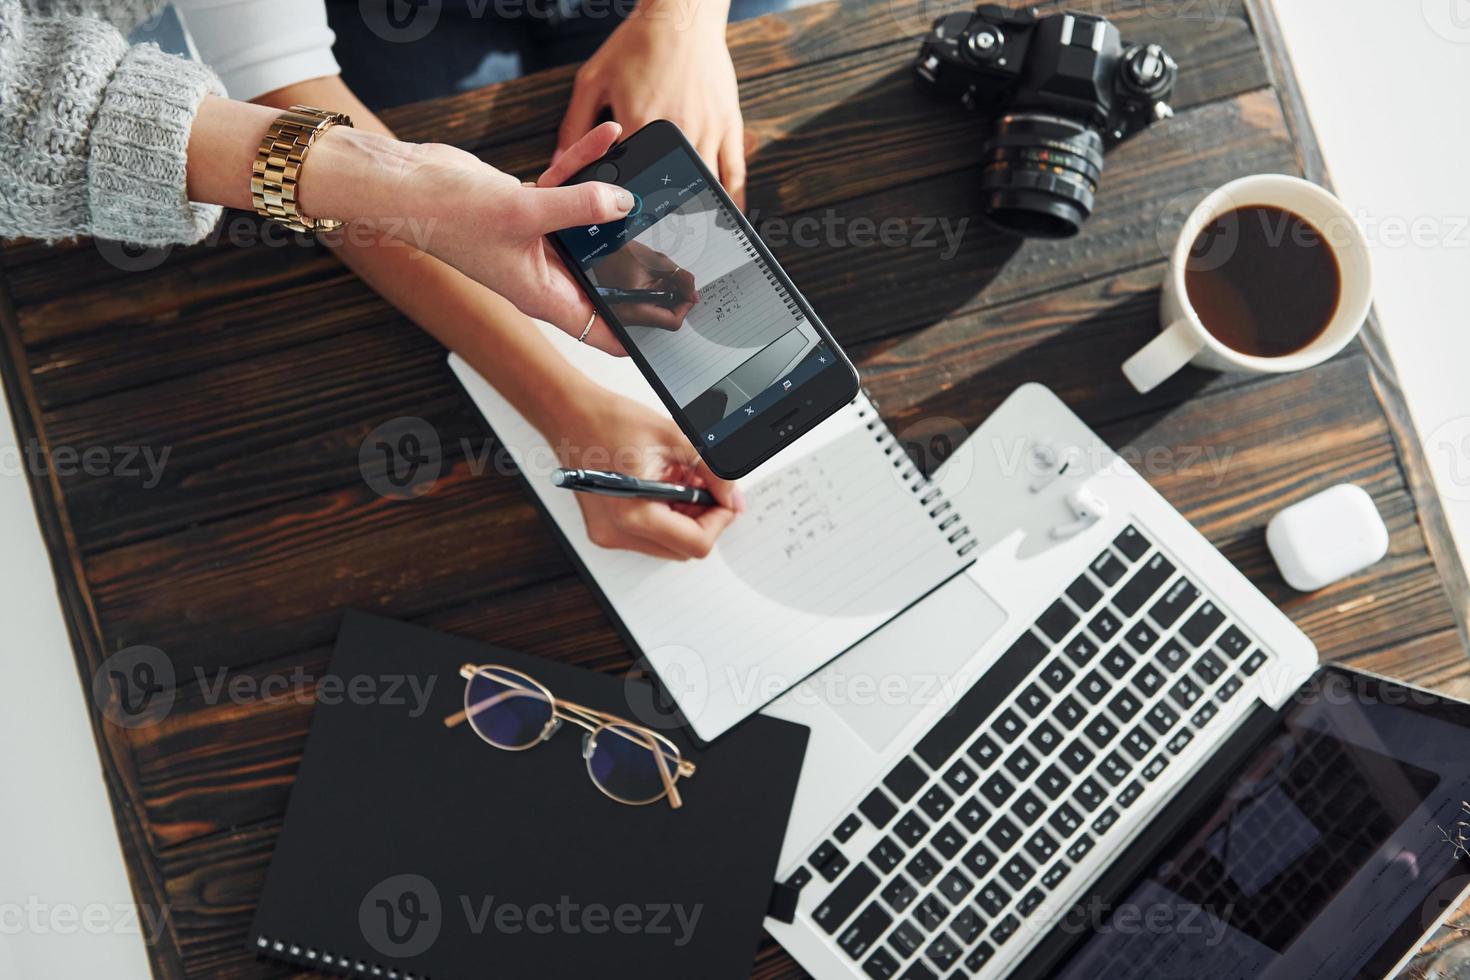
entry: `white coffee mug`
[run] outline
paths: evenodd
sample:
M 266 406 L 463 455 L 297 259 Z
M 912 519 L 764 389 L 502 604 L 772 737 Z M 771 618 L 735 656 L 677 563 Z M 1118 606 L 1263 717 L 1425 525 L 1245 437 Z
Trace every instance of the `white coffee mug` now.
M 1372 289 L 1369 253 L 1363 231 L 1341 201 L 1317 185 L 1298 178 L 1279 174 L 1260 174 L 1237 179 L 1210 193 L 1186 219 L 1172 253 L 1162 293 L 1160 320 L 1164 332 L 1124 362 L 1122 372 L 1139 392 L 1148 392 L 1188 364 L 1213 370 L 1261 373 L 1285 373 L 1317 365 L 1335 355 L 1358 333 L 1370 310 Z M 1235 209 L 1254 206 L 1276 207 L 1300 216 L 1317 229 L 1334 253 L 1340 274 L 1340 291 L 1336 312 L 1320 335 L 1302 349 L 1280 356 L 1255 356 L 1232 349 L 1209 332 L 1190 303 L 1185 284 L 1186 263 L 1195 240 L 1209 223 Z

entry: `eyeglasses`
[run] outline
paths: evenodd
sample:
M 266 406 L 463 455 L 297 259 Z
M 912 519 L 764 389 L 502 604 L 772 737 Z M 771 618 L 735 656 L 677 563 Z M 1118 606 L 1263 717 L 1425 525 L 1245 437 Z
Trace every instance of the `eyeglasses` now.
M 589 777 L 601 792 L 618 802 L 630 805 L 646 805 L 667 797 L 672 808 L 683 806 L 676 781 L 695 775 L 695 764 L 683 759 L 679 748 L 663 735 L 619 717 L 554 697 L 546 687 L 522 672 L 499 665 L 463 665 L 459 672 L 466 680 L 465 709 L 444 719 L 444 725 L 451 728 L 467 721 L 476 734 L 492 746 L 509 751 L 523 751 L 549 739 L 567 721 L 584 729 L 582 751 Z

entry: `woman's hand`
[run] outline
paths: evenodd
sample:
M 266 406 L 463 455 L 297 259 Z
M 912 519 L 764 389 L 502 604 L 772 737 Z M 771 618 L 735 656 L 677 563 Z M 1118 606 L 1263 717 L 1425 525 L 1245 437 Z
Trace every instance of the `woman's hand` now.
M 720 506 L 703 506 L 575 493 L 591 540 L 601 547 L 633 550 L 656 557 L 678 560 L 707 557 L 719 536 L 745 507 L 738 486 L 713 474 L 672 420 L 632 400 L 589 384 L 589 391 L 567 403 L 586 407 L 569 409 L 542 425 L 542 431 L 567 468 L 611 469 L 644 478 L 683 483 L 708 488 Z
M 657 119 L 666 118 L 678 125 L 738 204 L 743 208 L 746 170 L 743 125 L 735 72 L 724 37 L 729 3 L 718 0 L 697 0 L 693 5 L 665 0 L 641 0 L 634 12 L 613 31 L 598 51 L 578 70 L 570 103 L 559 132 L 558 154 L 570 152 L 576 142 L 595 127 L 599 113 L 606 109 L 631 133 Z
M 630 241 L 596 265 L 595 276 L 598 286 L 624 290 L 667 294 L 657 300 L 625 298 L 605 294 L 605 302 L 614 308 L 618 320 L 625 325 L 651 326 L 671 331 L 678 330 L 700 298 L 693 275 L 680 267 L 666 255 L 636 241 Z

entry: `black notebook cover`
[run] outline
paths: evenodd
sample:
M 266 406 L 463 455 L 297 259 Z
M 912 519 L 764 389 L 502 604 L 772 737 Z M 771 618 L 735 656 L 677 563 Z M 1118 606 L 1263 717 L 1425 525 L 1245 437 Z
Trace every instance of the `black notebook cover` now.
M 423 980 L 573 976 L 746 978 L 756 949 L 808 735 L 804 727 L 761 716 L 714 745 L 695 750 L 671 716 L 663 723 L 644 684 L 361 614 L 348 613 L 339 633 L 329 678 L 323 679 L 306 748 L 248 942 L 261 955 L 331 973 Z M 590 781 L 581 752 L 581 729 L 567 724 L 546 742 L 522 753 L 495 750 L 464 725 L 448 730 L 441 720 L 463 707 L 462 663 L 499 663 L 529 673 L 558 696 L 661 728 L 698 767 L 694 776 L 679 783 L 685 806 L 627 806 L 608 799 Z

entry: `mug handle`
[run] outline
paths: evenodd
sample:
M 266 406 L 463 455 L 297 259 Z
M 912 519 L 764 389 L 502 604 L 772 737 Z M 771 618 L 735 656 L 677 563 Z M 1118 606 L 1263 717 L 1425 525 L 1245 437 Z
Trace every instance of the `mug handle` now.
M 1187 319 L 1181 317 L 1123 363 L 1121 371 L 1138 392 L 1145 393 L 1152 390 L 1187 364 L 1204 346 Z

